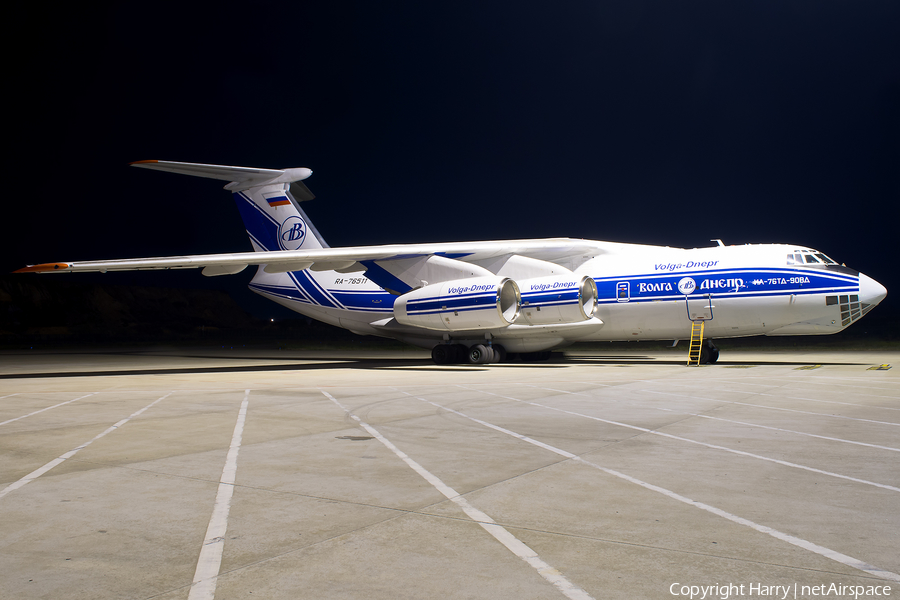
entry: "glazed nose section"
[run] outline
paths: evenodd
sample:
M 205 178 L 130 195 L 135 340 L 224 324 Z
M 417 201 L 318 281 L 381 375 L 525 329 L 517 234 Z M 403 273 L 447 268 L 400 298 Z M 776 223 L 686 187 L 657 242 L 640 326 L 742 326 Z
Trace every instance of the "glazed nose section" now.
M 886 297 L 887 291 L 885 287 L 873 279 L 862 273 L 859 273 L 859 286 L 860 290 L 859 294 L 860 300 L 864 307 L 867 305 L 869 306 L 863 309 L 874 307 Z

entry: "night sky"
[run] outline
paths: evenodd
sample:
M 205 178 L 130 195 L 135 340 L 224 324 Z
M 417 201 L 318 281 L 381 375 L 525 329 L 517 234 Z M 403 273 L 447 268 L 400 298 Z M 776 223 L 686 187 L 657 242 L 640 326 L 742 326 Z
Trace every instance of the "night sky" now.
M 156 159 L 261 167 L 310 167 L 315 173 L 306 182 L 318 198 L 304 207 L 331 246 L 560 236 L 687 247 L 707 246 L 714 237 L 731 244 L 782 242 L 811 246 L 871 276 L 888 287 L 889 297 L 876 311 L 897 311 L 900 283 L 896 261 L 900 210 L 900 3 L 893 1 L 670 2 L 345 2 L 341 1 L 228 3 L 166 2 L 33 6 L 9 21 L 10 34 L 24 30 L 25 43 L 7 46 L 7 153 L 12 153 L 3 223 L 2 269 L 7 273 L 28 263 L 239 251 L 251 249 L 233 202 L 220 182 L 130 168 L 129 161 Z M 250 269 L 237 276 L 206 279 L 197 272 L 61 276 L 114 283 L 245 288 Z

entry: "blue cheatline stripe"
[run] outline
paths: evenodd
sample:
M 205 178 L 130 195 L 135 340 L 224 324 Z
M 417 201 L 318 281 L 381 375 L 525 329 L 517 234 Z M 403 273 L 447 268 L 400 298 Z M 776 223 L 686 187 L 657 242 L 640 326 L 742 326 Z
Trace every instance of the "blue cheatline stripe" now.
M 577 289 L 571 289 L 562 291 L 558 290 L 553 292 L 538 292 L 522 293 L 521 295 L 523 306 L 526 301 L 531 305 L 538 304 L 578 302 L 579 294 Z
M 376 313 L 385 314 L 393 314 L 393 308 L 379 308 L 368 306 L 347 306 L 344 310 L 356 312 Z
M 373 300 L 384 301 L 383 296 L 393 299 L 390 295 L 385 293 L 366 294 L 358 293 L 356 294 L 347 294 L 348 298 L 341 298 L 341 303 L 345 309 L 359 312 L 380 313 L 392 313 L 393 300 L 380 306 L 374 304 Z M 297 301 L 308 304 L 315 304 L 298 288 L 265 285 L 250 283 L 251 289 L 268 295 Z
M 678 280 L 683 277 L 700 278 L 708 278 L 732 274 L 751 274 L 761 278 L 766 276 L 791 277 L 803 276 L 821 278 L 855 284 L 858 280 L 855 276 L 814 269 L 764 268 L 751 268 L 721 269 L 705 271 L 664 272 L 637 274 L 622 274 L 617 276 L 599 277 L 593 279 L 598 283 L 615 281 L 661 279 L 670 278 Z
M 343 307 L 342 306 L 341 302 L 328 291 L 313 277 L 309 271 L 304 271 L 313 286 L 339 307 Z
M 392 312 L 395 297 L 385 292 L 340 291 L 338 290 L 328 290 L 340 302 L 349 309 L 354 310 L 361 310 L 379 312 Z
M 290 277 L 300 289 L 301 289 L 317 304 L 321 306 L 335 308 L 342 308 L 339 303 L 333 300 L 325 293 L 321 289 L 314 281 L 307 271 L 297 271 L 289 273 Z
M 420 311 L 447 310 L 451 311 L 469 307 L 487 307 L 492 308 L 497 306 L 495 302 L 486 301 L 480 302 L 476 300 L 467 302 L 459 301 L 447 301 L 420 303 L 409 302 L 407 305 L 407 311 Z
M 387 292 L 380 290 L 363 289 L 361 290 L 341 288 L 327 288 L 326 291 L 335 296 L 340 294 L 347 295 L 373 295 L 378 297 L 392 298 L 396 297 Z
M 256 285 L 264 289 L 272 290 L 272 293 L 284 294 L 286 293 L 307 303 L 316 304 L 316 302 L 303 289 L 298 286 L 277 286 L 261 284 L 256 283 Z
M 776 268 L 756 268 L 758 269 L 720 270 L 705 272 L 691 272 L 648 275 L 622 275 L 618 277 L 606 277 L 595 279 L 601 301 L 618 300 L 618 284 L 626 282 L 630 284 L 630 301 L 677 299 L 683 297 L 678 288 L 680 282 L 687 278 L 693 279 L 695 284 L 692 295 L 711 294 L 718 297 L 745 297 L 835 293 L 847 289 L 858 289 L 858 278 L 851 276 L 837 275 L 816 270 L 803 270 Z
M 561 306 L 565 306 L 577 304 L 577 302 L 570 300 L 565 301 L 551 302 L 528 302 L 526 305 L 523 301 L 522 308 L 535 308 L 540 307 Z
M 277 238 L 279 225 L 267 214 L 262 210 L 248 197 L 240 192 L 235 192 L 233 196 L 246 229 L 248 233 L 260 246 L 269 251 L 278 250 Z
M 477 310 L 497 310 L 496 296 L 491 297 L 477 298 L 454 298 L 450 299 L 446 298 L 438 300 L 430 299 L 423 301 L 418 300 L 414 301 L 410 301 L 407 305 L 407 314 L 435 314 L 445 312 L 453 312 Z
M 348 301 L 342 301 L 343 309 L 359 312 L 392 314 L 393 310 L 393 297 L 385 293 L 374 293 L 364 294 L 360 293 L 351 295 Z M 248 286 L 253 290 L 271 297 L 276 297 L 295 301 L 307 304 L 317 304 L 309 299 L 302 289 L 295 287 L 276 286 L 252 283 Z M 382 300 L 382 295 L 392 299 L 380 306 L 373 304 L 372 299 Z
M 840 287 L 810 290 L 763 291 L 757 292 L 730 293 L 713 291 L 710 295 L 715 299 L 751 298 L 802 295 L 836 294 L 857 292 L 858 288 L 849 287 Z M 652 296 L 640 297 L 632 296 L 627 303 L 659 301 L 664 300 L 682 300 L 686 298 L 699 300 L 707 296 L 705 290 L 701 293 L 694 293 L 688 296 L 680 295 Z M 627 302 L 620 302 L 616 297 L 598 299 L 598 303 L 605 304 L 624 304 Z
M 401 294 L 405 293 L 413 289 L 410 285 L 404 282 L 389 272 L 372 260 L 359 261 L 366 269 L 365 275 L 367 278 L 383 288 L 395 291 Z
M 569 295 L 571 296 L 550 298 L 524 297 L 522 299 L 522 305 L 527 304 L 531 306 L 549 304 L 567 304 L 579 302 L 577 295 Z
M 435 296 L 423 298 L 417 298 L 409 302 L 435 301 L 446 300 L 452 300 L 464 298 L 478 298 L 483 297 L 496 298 L 498 290 L 495 288 L 488 290 L 479 290 L 471 292 L 459 293 L 455 293 L 451 296 Z
M 438 304 L 442 304 L 446 305 L 463 303 L 467 302 L 474 303 L 480 303 L 486 300 L 496 304 L 497 295 L 495 291 L 486 292 L 482 292 L 475 294 L 463 294 L 451 296 L 438 296 L 410 299 L 407 305 Z
M 407 314 L 411 316 L 420 316 L 453 313 L 477 311 L 482 311 L 486 312 L 497 311 L 495 306 L 483 306 L 477 306 L 465 308 L 464 307 L 448 308 L 445 310 L 441 309 L 435 310 L 419 310 L 413 311 L 407 310 Z
M 248 229 L 247 233 L 253 243 L 260 248 L 266 249 L 265 248 L 264 243 L 260 242 Z
M 278 297 L 308 304 L 312 303 L 295 288 L 289 288 L 270 286 L 265 286 L 251 283 L 249 286 L 252 290 L 262 293 L 268 296 Z

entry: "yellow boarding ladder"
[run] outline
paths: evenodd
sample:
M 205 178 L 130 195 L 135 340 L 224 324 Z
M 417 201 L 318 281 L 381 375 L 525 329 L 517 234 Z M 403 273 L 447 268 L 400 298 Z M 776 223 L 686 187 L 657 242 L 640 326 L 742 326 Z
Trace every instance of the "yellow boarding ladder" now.
M 689 350 L 688 366 L 699 366 L 703 340 L 704 325 L 705 321 L 701 320 L 693 320 L 691 328 L 691 336 Z

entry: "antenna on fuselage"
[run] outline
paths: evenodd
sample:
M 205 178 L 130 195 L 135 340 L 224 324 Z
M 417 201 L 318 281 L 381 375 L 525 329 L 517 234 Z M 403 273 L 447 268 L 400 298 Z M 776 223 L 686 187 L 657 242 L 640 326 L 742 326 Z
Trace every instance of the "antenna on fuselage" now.
M 725 245 L 721 239 L 716 238 L 709 241 L 713 241 L 718 243 L 716 244 L 721 247 L 724 247 Z

